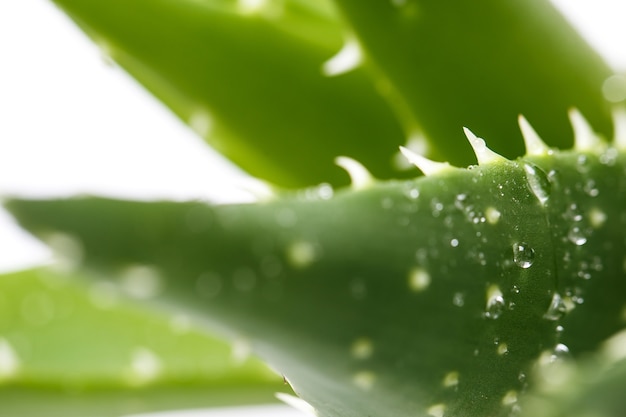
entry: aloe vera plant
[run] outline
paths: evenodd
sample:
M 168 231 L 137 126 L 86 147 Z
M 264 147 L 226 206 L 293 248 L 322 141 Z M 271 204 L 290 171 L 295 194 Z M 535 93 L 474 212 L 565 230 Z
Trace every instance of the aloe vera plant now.
M 8 199 L 4 205 L 26 229 L 60 249 L 94 284 L 121 288 L 150 306 L 191 319 L 201 327 L 240 341 L 284 375 L 299 398 L 281 394 L 284 400 L 318 416 L 621 416 L 626 410 L 621 388 L 626 382 L 626 115 L 603 100 L 600 86 L 611 72 L 546 1 L 476 2 L 390 1 L 283 2 L 60 0 L 54 1 L 121 65 L 219 150 L 253 174 L 282 187 L 254 204 L 216 206 L 200 202 L 141 202 L 92 197 L 46 200 Z M 197 405 L 198 389 L 219 386 L 196 375 L 188 397 L 178 379 L 166 376 L 164 388 L 158 386 L 161 359 L 145 347 L 138 360 L 143 392 L 150 409 L 166 408 L 151 390 L 170 392 L 177 407 Z M 6 397 L 42 398 L 55 384 L 41 371 L 30 381 L 18 367 L 19 338 L 0 337 L 0 371 L 12 367 Z M 77 394 L 95 415 L 116 415 L 121 410 L 103 407 L 86 394 L 104 392 L 117 399 L 129 382 L 106 373 L 90 380 L 107 381 Z M 250 363 L 249 368 L 224 370 L 226 379 L 248 385 L 250 398 L 281 385 Z M 425 175 L 410 179 L 392 161 L 399 146 L 404 157 Z M 87 360 L 77 372 L 78 380 L 100 369 Z M 486 136 L 493 150 L 467 128 L 462 136 L 463 124 Z M 26 407 L 14 409 L 26 416 L 37 412 Z M 408 149 L 419 145 L 431 159 Z M 186 364 L 171 365 L 183 374 Z

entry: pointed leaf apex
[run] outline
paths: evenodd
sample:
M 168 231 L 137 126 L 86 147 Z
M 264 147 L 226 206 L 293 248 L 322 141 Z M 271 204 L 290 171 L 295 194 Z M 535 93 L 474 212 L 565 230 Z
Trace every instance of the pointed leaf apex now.
M 452 168 L 448 162 L 439 162 L 433 161 L 418 154 L 414 152 L 407 148 L 400 146 L 400 151 L 408 161 L 414 165 L 419 169 L 427 176 L 437 174 L 444 171 L 448 170 Z
M 340 156 L 334 159 L 335 164 L 344 169 L 350 177 L 351 181 L 351 185 L 353 189 L 358 190 L 367 188 L 376 181 L 367 168 L 354 159 L 344 156 Z
M 574 149 L 578 151 L 588 151 L 597 150 L 598 148 L 603 146 L 603 143 L 593 130 L 586 118 L 582 115 L 578 109 L 574 108 L 569 110 L 568 114 L 574 133 Z
M 322 69 L 323 74 L 329 77 L 340 75 L 351 71 L 360 66 L 363 60 L 363 54 L 360 45 L 354 37 L 348 37 L 346 40 L 341 50 L 323 64 Z
M 526 149 L 526 156 L 532 156 L 547 155 L 551 153 L 550 149 L 540 137 L 533 128 L 527 120 L 523 115 L 518 115 L 518 122 L 524 141 Z
M 614 136 L 614 146 L 620 149 L 626 150 L 626 109 L 622 107 L 617 107 L 613 110 Z
M 501 161 L 505 161 L 507 159 L 489 149 L 483 139 L 476 136 L 472 131 L 465 127 L 463 127 L 464 132 L 469 142 L 473 149 L 477 159 L 479 165 L 487 164 Z

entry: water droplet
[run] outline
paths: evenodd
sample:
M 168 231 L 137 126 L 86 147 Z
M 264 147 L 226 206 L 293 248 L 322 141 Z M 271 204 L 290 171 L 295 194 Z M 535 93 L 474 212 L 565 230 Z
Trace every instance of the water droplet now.
M 497 285 L 492 285 L 487 289 L 486 298 L 487 298 L 486 311 L 484 315 L 486 318 L 493 319 L 498 319 L 503 312 L 505 308 L 505 304 L 503 295 L 500 289 Z
M 511 390 L 506 393 L 502 399 L 502 405 L 506 406 L 510 406 L 514 404 L 518 401 L 518 394 L 515 390 Z
M 120 287 L 123 292 L 134 298 L 141 299 L 147 299 L 155 297 L 162 292 L 164 285 L 163 279 L 155 267 L 144 265 L 132 265 L 125 268 L 120 275 Z
M 590 170 L 590 166 L 588 157 L 586 155 L 582 154 L 578 156 L 577 161 L 577 171 L 580 173 L 586 173 Z
M 206 110 L 198 109 L 189 116 L 188 123 L 192 130 L 201 137 L 205 138 L 209 136 L 212 130 L 213 126 L 213 121 L 211 116 Z
M 569 241 L 573 243 L 578 246 L 582 246 L 583 245 L 587 242 L 587 238 L 585 234 L 581 228 L 577 226 L 573 226 L 570 230 L 567 237 L 568 237 Z
M 501 212 L 494 207 L 488 207 L 485 213 L 487 222 L 492 225 L 498 223 L 501 217 Z
M 247 339 L 241 337 L 237 337 L 233 342 L 231 346 L 231 356 L 235 364 L 242 364 L 250 357 L 252 350 L 250 343 Z
M 459 242 L 458 239 L 451 239 L 450 244 L 453 247 L 457 247 L 459 246 Z
M 437 404 L 430 406 L 426 411 L 427 414 L 432 417 L 444 417 L 446 408 L 445 404 Z
M 555 346 L 553 353 L 553 356 L 554 360 L 563 359 L 569 357 L 569 352 L 570 354 L 569 348 L 564 344 L 560 343 Z
M 592 179 L 590 179 L 586 181 L 584 186 L 583 189 L 587 195 L 591 197 L 595 197 L 599 195 L 599 190 L 596 185 L 596 182 Z
M 596 207 L 593 207 L 589 212 L 589 219 L 591 226 L 597 229 L 603 226 L 607 219 L 607 216 L 605 212 L 600 209 Z
M 458 371 L 453 371 L 446 374 L 443 380 L 442 385 L 447 388 L 457 386 L 459 383 L 459 376 L 460 376 Z
M 577 222 L 581 221 L 583 217 L 578 207 L 575 203 L 572 203 L 567 209 L 563 216 L 566 220 L 571 220 L 569 221 Z
M 454 204 L 459 210 L 464 211 L 470 206 L 470 203 L 469 198 L 467 194 L 458 194 L 455 199 Z
M 444 207 L 442 203 L 437 199 L 433 197 L 430 204 L 432 212 L 433 217 L 439 217 Z
M 559 293 L 554 293 L 551 301 L 547 311 L 544 315 L 544 319 L 555 321 L 560 319 L 569 311 L 566 304 Z
M 312 243 L 305 241 L 296 241 L 290 245 L 287 249 L 287 259 L 290 265 L 295 268 L 300 269 L 305 268 L 309 266 L 316 260 L 317 256 L 317 251 L 315 247 Z
M 421 268 L 414 268 L 409 272 L 408 281 L 409 287 L 412 291 L 417 292 L 421 292 L 427 289 L 431 282 L 431 278 L 429 273 L 425 270 Z
M 420 193 L 419 189 L 412 185 L 410 185 L 412 186 L 405 190 L 405 194 L 409 199 L 414 200 L 418 199 Z
M 367 359 L 371 357 L 373 353 L 373 345 L 370 339 L 366 338 L 358 338 L 352 345 L 350 350 L 352 356 L 356 359 L 363 360 Z
M 535 255 L 535 251 L 528 244 L 523 242 L 513 244 L 513 254 L 514 262 L 520 267 L 526 269 L 531 267 L 534 261 Z
M 157 355 L 149 349 L 142 347 L 137 347 L 132 354 L 131 367 L 129 377 L 129 382 L 133 385 L 141 385 L 151 381 L 157 378 L 161 372 L 162 368 L 161 362 Z
M 520 372 L 518 375 L 518 380 L 522 383 L 524 383 L 526 381 L 527 377 L 525 373 L 524 372 Z
M 458 307 L 463 307 L 465 303 L 465 296 L 463 293 L 459 292 L 458 292 L 453 295 L 453 305 L 457 306 Z
M 369 371 L 360 371 L 353 376 L 353 382 L 356 386 L 362 390 L 366 391 L 370 390 L 373 386 L 376 380 L 376 376 L 373 372 Z
M 524 169 L 526 173 L 526 177 L 529 188 L 542 205 L 545 205 L 550 195 L 551 189 L 551 185 L 544 171 L 538 167 L 529 163 L 524 163 Z
M 508 345 L 505 343 L 499 343 L 497 349 L 497 354 L 501 356 L 507 354 L 508 352 Z
M 602 92 L 606 100 L 612 103 L 618 103 L 622 101 L 626 100 L 626 76 L 619 74 L 615 74 L 608 77 L 603 83 L 602 88 Z

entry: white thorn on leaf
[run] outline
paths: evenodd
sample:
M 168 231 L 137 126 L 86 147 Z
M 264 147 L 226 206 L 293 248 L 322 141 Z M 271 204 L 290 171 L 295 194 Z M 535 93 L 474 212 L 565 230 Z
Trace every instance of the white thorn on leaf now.
M 488 148 L 484 140 L 484 139 L 478 137 L 466 127 L 463 127 L 464 132 L 469 142 L 473 149 L 477 159 L 479 165 L 487 164 L 502 161 L 506 161 L 506 158 L 505 158 Z
M 622 107 L 616 107 L 613 111 L 614 135 L 614 145 L 618 148 L 623 150 L 626 149 L 626 109 Z
M 335 164 L 344 169 L 348 174 L 350 176 L 352 188 L 356 190 L 366 188 L 374 182 L 374 178 L 368 170 L 359 162 L 349 157 L 341 156 L 335 158 Z
M 363 62 L 363 57 L 360 45 L 354 37 L 349 37 L 345 42 L 341 50 L 323 64 L 322 69 L 323 74 L 329 77 L 340 75 L 351 71 L 357 68 Z
M 448 170 L 452 168 L 450 164 L 446 162 L 445 163 L 433 161 L 418 154 L 414 152 L 407 148 L 400 146 L 400 150 L 401 152 L 409 162 L 413 164 L 419 169 L 427 176 L 439 173 Z
M 275 397 L 286 404 L 310 416 L 317 417 L 316 410 L 309 403 L 302 399 L 286 393 L 278 392 L 275 393 Z
M 543 155 L 547 155 L 551 153 L 550 149 L 540 137 L 534 129 L 523 115 L 518 115 L 518 122 L 524 141 L 526 149 L 526 156 L 531 155 L 536 156 Z
M 603 145 L 602 141 L 600 139 L 595 133 L 589 123 L 577 108 L 573 108 L 569 110 L 568 114 L 574 133 L 574 149 L 580 151 L 589 151 L 596 150 Z

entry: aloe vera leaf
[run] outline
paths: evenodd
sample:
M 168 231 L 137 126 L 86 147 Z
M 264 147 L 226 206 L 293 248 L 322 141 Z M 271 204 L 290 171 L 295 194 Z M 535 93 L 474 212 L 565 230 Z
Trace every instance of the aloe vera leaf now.
M 406 416 L 448 413 L 474 416 L 507 415 L 526 385 L 523 377 L 546 352 L 560 352 L 566 343 L 575 357 L 596 348 L 601 341 L 623 328 L 624 289 L 625 207 L 624 156 L 611 149 L 601 154 L 566 152 L 514 162 L 500 161 L 471 170 L 455 169 L 407 182 L 379 183 L 361 191 L 344 191 L 327 200 L 311 192 L 262 204 L 212 207 L 201 203 L 149 203 L 90 198 L 44 201 L 12 200 L 6 205 L 24 227 L 43 238 L 52 231 L 65 233 L 83 243 L 87 267 L 113 277 L 130 264 L 149 264 L 163 273 L 167 290 L 153 301 L 201 317 L 208 324 L 244 334 L 258 353 L 289 378 L 298 394 L 316 408 L 320 416 Z M 571 245 L 564 241 L 575 224 L 560 208 L 564 204 L 601 209 L 605 220 L 584 220 L 587 243 Z M 577 266 L 593 263 L 598 251 L 602 251 L 602 265 L 589 280 L 576 281 Z M 590 196 L 584 185 L 593 179 L 599 193 Z M 579 284 L 572 296 L 564 290 L 571 279 Z M 554 306 L 555 294 L 571 298 L 562 304 Z M 571 261 L 561 261 L 566 251 Z
M 601 93 L 602 83 L 612 73 L 598 56 L 569 25 L 547 0 L 505 2 L 494 0 L 478 2 L 462 0 L 447 2 L 423 0 L 392 1 L 380 0 L 369 2 L 366 8 L 358 0 L 335 0 L 336 4 L 355 32 L 367 61 L 374 65 L 409 109 L 427 136 L 432 139 L 429 143 L 445 160 L 457 165 L 469 165 L 472 157 L 466 150 L 457 146 L 458 126 L 469 126 L 481 136 L 490 138 L 490 145 L 497 152 L 510 158 L 522 155 L 521 139 L 514 122 L 519 114 L 524 114 L 533 124 L 541 136 L 550 139 L 550 145 L 566 148 L 572 146 L 572 133 L 566 115 L 569 108 L 578 107 L 586 114 L 596 130 L 611 138 L 610 110 Z
M 0 276 L 0 415 L 19 417 L 44 416 L 118 417 L 130 413 L 235 404 L 246 404 L 273 401 L 273 392 L 285 389 L 281 378 L 271 373 L 256 359 L 238 363 L 233 359 L 230 346 L 224 342 L 208 335 L 183 315 L 167 317 L 125 301 L 121 292 L 110 286 L 95 285 L 88 288 L 76 282 L 76 277 L 45 270 L 33 270 Z
M 582 417 L 586 416 L 611 417 L 617 417 L 623 415 L 626 409 L 626 400 L 623 394 L 623 388 L 626 383 L 626 332 L 622 331 L 609 339 L 599 351 L 580 362 L 576 363 L 563 358 L 555 359 L 548 358 L 548 363 L 536 370 L 534 378 L 536 382 L 535 387 L 524 400 L 525 416 L 546 417 Z
M 348 184 L 348 177 L 333 162 L 336 155 L 347 155 L 365 163 L 378 177 L 387 178 L 399 175 L 390 162 L 398 147 L 405 142 L 405 133 L 391 110 L 362 71 L 339 77 L 326 77 L 322 72 L 322 64 L 336 53 L 343 41 L 342 27 L 323 3 L 318 5 L 300 1 L 285 1 L 283 13 L 274 18 L 260 13 L 249 15 L 238 11 L 236 2 L 212 1 L 200 2 L 192 0 L 161 2 L 146 0 L 55 0 L 57 4 L 112 58 L 196 130 L 216 149 L 253 175 L 284 187 L 299 187 L 321 183 Z

